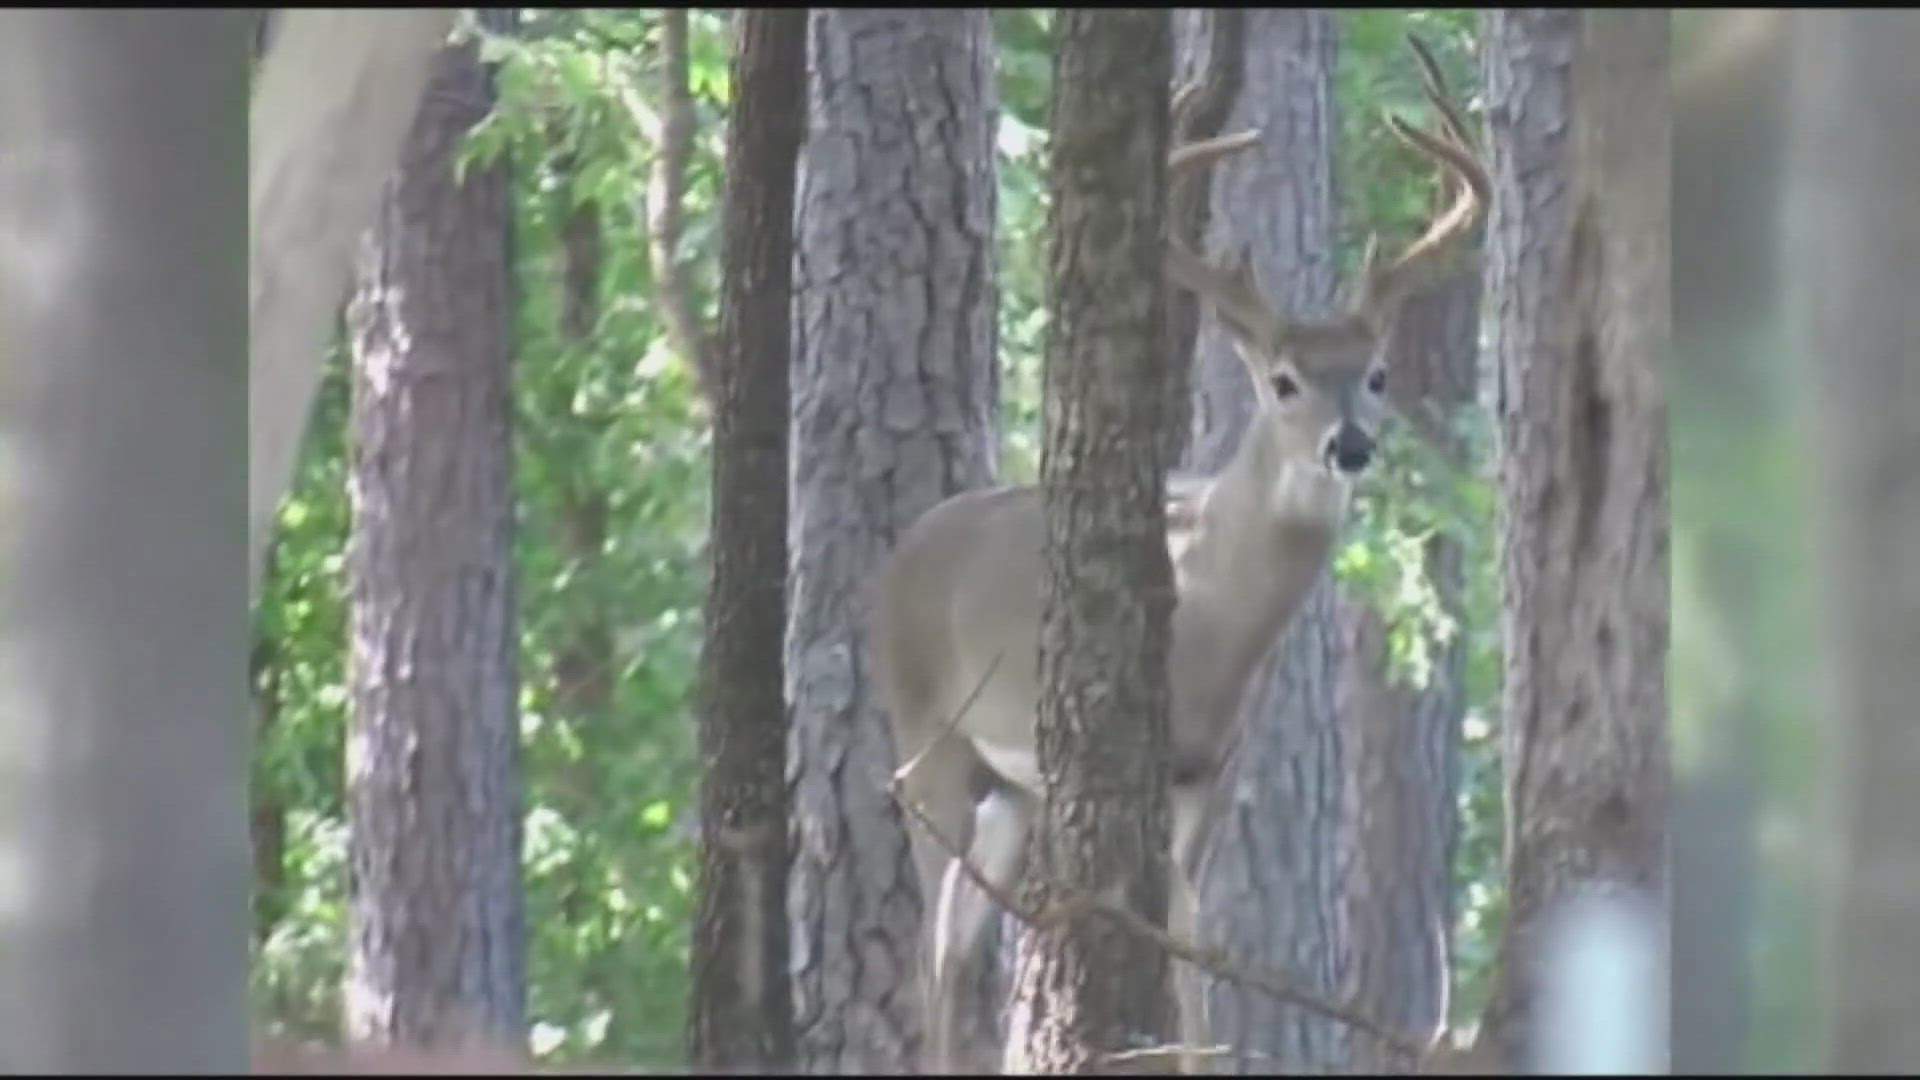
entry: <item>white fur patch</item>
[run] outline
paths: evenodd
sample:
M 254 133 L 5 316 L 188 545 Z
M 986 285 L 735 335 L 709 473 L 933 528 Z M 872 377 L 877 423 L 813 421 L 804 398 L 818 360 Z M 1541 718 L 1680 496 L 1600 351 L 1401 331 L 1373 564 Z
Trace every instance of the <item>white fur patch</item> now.
M 1315 465 L 1290 464 L 1283 469 L 1272 490 L 1275 511 L 1278 516 L 1289 518 L 1332 518 L 1344 513 L 1349 491 L 1349 483 L 1329 470 Z
M 972 745 L 992 769 L 1008 782 L 1025 790 L 1037 793 L 1041 791 L 1042 783 L 1036 752 L 1030 749 L 1010 748 L 975 738 Z

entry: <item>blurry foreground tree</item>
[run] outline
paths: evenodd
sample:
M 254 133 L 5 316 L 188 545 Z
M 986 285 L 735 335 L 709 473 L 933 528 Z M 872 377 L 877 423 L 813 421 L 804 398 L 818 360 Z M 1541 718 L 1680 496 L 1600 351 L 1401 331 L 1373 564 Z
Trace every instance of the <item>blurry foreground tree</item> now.
M 258 591 L 277 508 L 292 475 L 325 360 L 325 346 L 350 278 L 355 245 L 374 218 L 383 183 L 392 172 L 427 79 L 430 60 L 446 39 L 458 9 L 290 9 L 274 18 L 268 51 L 254 78 L 249 125 L 249 502 L 247 524 L 250 592 Z
M 1810 475 L 1818 477 L 1812 531 L 1817 558 L 1825 758 L 1821 859 L 1826 888 L 1820 980 L 1828 1016 L 1819 1067 L 1840 1074 L 1905 1072 L 1920 1067 L 1920 1028 L 1912 1006 L 1920 997 L 1920 836 L 1914 780 L 1920 761 L 1914 716 L 1915 660 L 1920 653 L 1920 411 L 1920 329 L 1914 321 L 1912 284 L 1920 275 L 1920 217 L 1915 214 L 1920 145 L 1911 124 L 1920 107 L 1912 60 L 1920 46 L 1920 16 L 1908 10 L 1793 13 L 1786 217 L 1792 352 L 1812 434 Z
M 243 557 L 246 309 L 241 305 L 245 94 L 251 20 L 241 11 L 20 9 L 0 14 L 0 460 L 0 793 L 0 1070 L 21 1073 L 237 1073 L 247 1065 L 246 942 L 248 884 Z

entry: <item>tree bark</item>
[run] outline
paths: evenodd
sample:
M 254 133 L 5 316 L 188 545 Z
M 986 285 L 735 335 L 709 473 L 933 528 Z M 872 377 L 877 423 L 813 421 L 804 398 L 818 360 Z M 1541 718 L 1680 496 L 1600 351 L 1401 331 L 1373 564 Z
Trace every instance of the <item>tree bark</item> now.
M 1588 893 L 1643 901 L 1665 935 L 1669 760 L 1666 705 L 1668 514 L 1664 403 L 1658 368 L 1668 344 L 1668 207 L 1667 12 L 1527 9 L 1488 15 L 1486 55 L 1494 197 L 1488 232 L 1487 288 L 1495 310 L 1491 355 L 1496 365 L 1505 679 L 1502 705 L 1508 907 L 1498 980 L 1482 1033 L 1513 1068 L 1532 1068 L 1544 1059 L 1540 1012 L 1542 931 L 1565 903 Z M 1653 1068 L 1665 1068 L 1665 1040 L 1660 1033 Z
M 1080 1072 L 1113 1070 L 1113 1053 L 1166 1043 L 1171 1016 L 1162 950 L 1076 903 L 1082 897 L 1098 898 L 1163 925 L 1168 897 L 1167 670 L 1173 590 L 1165 538 L 1165 464 L 1161 433 L 1170 407 L 1184 407 L 1184 380 L 1164 352 L 1165 308 L 1161 271 L 1171 45 L 1169 12 L 1061 10 L 1058 14 L 1049 184 L 1052 203 L 1045 425 L 1041 478 L 1046 529 L 1037 754 L 1046 792 L 1035 847 L 1036 878 L 1052 920 L 1035 931 L 1019 962 L 1008 1071 Z
M 522 805 L 519 766 L 518 650 L 512 565 L 510 201 L 505 163 L 472 168 L 457 182 L 453 162 L 466 133 L 492 107 L 491 75 L 472 42 L 446 48 L 433 61 L 425 96 L 363 247 L 358 292 L 347 310 L 353 350 L 349 489 L 353 521 L 348 547 L 351 717 L 347 744 L 350 948 L 345 998 L 347 1033 L 353 1039 L 444 1047 L 482 1037 L 515 1046 L 524 1036 L 525 932 L 521 890 Z
M 935 899 L 920 896 L 899 809 L 887 793 L 895 754 L 863 660 L 865 584 L 892 543 L 921 514 L 950 495 L 994 482 L 999 390 L 996 350 L 993 36 L 986 9 L 891 10 L 819 9 L 811 18 L 811 124 L 801 168 L 791 542 L 792 603 L 786 639 L 795 829 L 789 903 L 794 935 L 797 1022 L 802 1068 L 825 1073 L 914 1071 L 922 1038 L 918 986 L 921 920 Z
M 240 206 L 246 148 L 240 137 L 250 24 L 243 12 L 20 10 L 0 14 L 0 458 L 0 814 L 5 902 L 0 908 L 0 1068 L 13 1073 L 240 1072 L 247 1062 L 248 799 L 243 546 L 245 323 Z
M 1913 49 L 1920 44 L 1920 20 L 1907 11 L 1792 13 L 1787 237 L 1789 310 L 1814 459 L 1806 474 L 1818 478 L 1812 540 L 1817 553 L 1823 738 L 1823 971 L 1818 975 L 1829 1000 L 1820 1065 L 1832 1071 L 1905 1072 L 1920 1062 L 1920 1033 L 1911 1006 L 1920 990 L 1920 935 L 1913 924 L 1920 856 L 1912 782 L 1920 760 L 1913 719 L 1915 657 L 1920 657 L 1920 576 L 1915 570 L 1913 539 L 1920 534 L 1920 367 L 1917 363 L 1912 284 L 1920 265 L 1920 234 L 1912 210 L 1920 146 L 1908 126 L 1920 101 L 1912 76 Z
M 700 869 L 693 943 L 689 1042 L 692 1068 L 703 1072 L 784 1071 L 792 1065 L 794 1042 L 786 904 L 789 809 L 784 773 L 787 732 L 782 647 L 786 605 L 789 380 L 795 171 L 806 119 L 806 9 L 746 9 L 737 14 L 722 230 L 722 273 L 713 446 L 712 574 L 706 603 L 700 689 L 701 810 Z
M 257 594 L 278 504 L 292 477 L 315 392 L 320 384 L 326 342 L 351 275 L 355 245 L 375 217 L 383 185 L 393 170 L 428 76 L 428 63 L 447 38 L 455 10 L 426 8 L 379 12 L 291 8 L 274 21 L 271 49 L 254 80 L 249 125 L 250 286 L 248 579 L 250 595 Z
M 1244 708 L 1244 734 L 1215 797 L 1224 803 L 1202 871 L 1200 922 L 1206 941 L 1255 967 L 1286 972 L 1325 996 L 1335 995 L 1345 978 L 1338 919 L 1348 846 L 1342 830 L 1343 780 L 1352 752 L 1334 711 L 1343 658 L 1331 579 L 1313 591 L 1255 678 Z M 1274 303 L 1299 316 L 1326 315 L 1337 293 L 1333 143 L 1338 127 L 1332 92 L 1338 34 L 1332 14 L 1324 9 L 1253 9 L 1232 13 L 1227 29 L 1209 35 L 1208 49 L 1242 49 L 1241 58 L 1214 57 L 1211 63 L 1238 61 L 1244 72 L 1222 130 L 1261 129 L 1258 145 L 1215 166 L 1207 249 L 1217 253 L 1245 246 Z M 1214 1039 L 1236 1051 L 1229 1064 L 1245 1071 L 1332 1069 L 1346 1059 L 1344 1028 L 1234 984 L 1209 978 L 1209 1016 Z M 1203 313 L 1194 350 L 1195 378 L 1192 435 L 1184 465 L 1202 474 L 1220 469 L 1235 448 L 1251 416 L 1245 370 L 1215 315 Z

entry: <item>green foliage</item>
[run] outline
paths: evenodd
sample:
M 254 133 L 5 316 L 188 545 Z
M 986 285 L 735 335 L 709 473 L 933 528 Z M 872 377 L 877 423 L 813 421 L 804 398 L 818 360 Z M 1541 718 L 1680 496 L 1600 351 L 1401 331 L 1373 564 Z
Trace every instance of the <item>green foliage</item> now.
M 1047 318 L 1045 299 L 1047 204 L 1045 162 L 1051 82 L 1051 11 L 1047 9 L 995 9 L 994 23 L 999 64 L 998 88 L 1001 108 L 997 138 L 998 205 L 999 337 L 1002 372 L 1002 438 L 1001 481 L 1030 482 L 1038 477 L 1042 372 Z

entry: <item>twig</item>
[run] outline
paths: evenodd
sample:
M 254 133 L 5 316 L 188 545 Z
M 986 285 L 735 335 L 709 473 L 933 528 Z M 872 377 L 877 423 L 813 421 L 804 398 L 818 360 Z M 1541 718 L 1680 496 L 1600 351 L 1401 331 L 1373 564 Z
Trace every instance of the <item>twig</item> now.
M 934 736 L 927 741 L 914 756 L 895 771 L 889 790 L 898 796 L 898 786 L 920 766 L 928 753 L 943 739 L 952 733 L 958 723 L 977 700 L 997 668 L 1004 654 L 1004 650 L 996 653 L 981 676 L 967 696 Z
M 711 333 L 695 309 L 691 281 L 680 261 L 688 166 L 693 146 L 696 118 L 689 84 L 688 19 L 686 9 L 662 9 L 663 74 L 660 91 L 664 115 L 656 114 L 636 88 L 624 79 L 618 83 L 618 97 L 643 136 L 655 145 L 646 191 L 648 247 L 661 317 L 671 346 L 692 366 L 704 396 L 710 401 L 714 383 Z
M 1109 1052 L 1101 1055 L 1101 1061 L 1112 1064 L 1124 1064 L 1157 1063 L 1163 1058 L 1170 1068 L 1186 1058 L 1201 1057 L 1221 1057 L 1232 1053 L 1233 1049 L 1225 1044 L 1202 1047 L 1190 1046 L 1182 1044 L 1164 1044 Z

